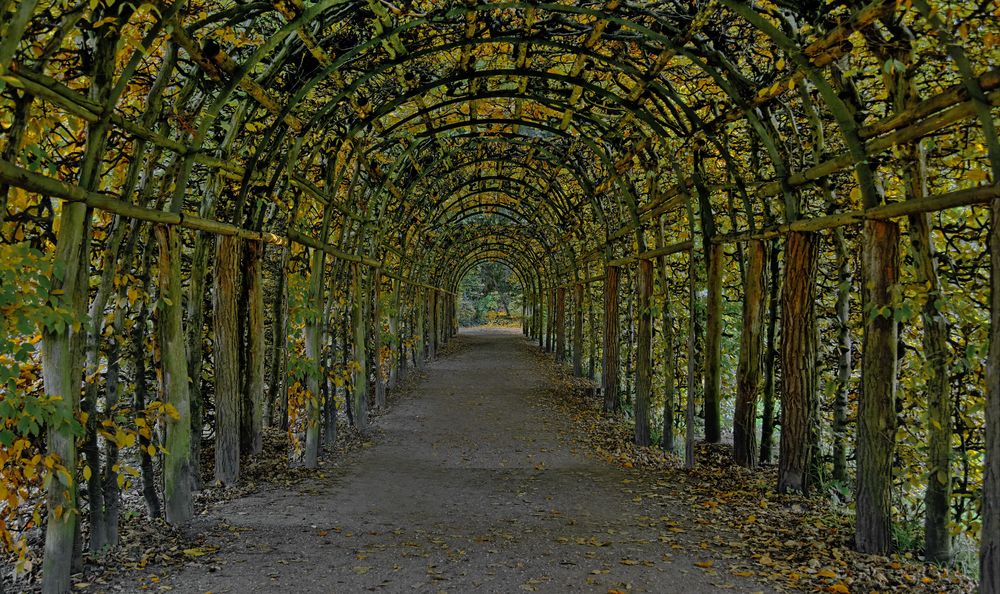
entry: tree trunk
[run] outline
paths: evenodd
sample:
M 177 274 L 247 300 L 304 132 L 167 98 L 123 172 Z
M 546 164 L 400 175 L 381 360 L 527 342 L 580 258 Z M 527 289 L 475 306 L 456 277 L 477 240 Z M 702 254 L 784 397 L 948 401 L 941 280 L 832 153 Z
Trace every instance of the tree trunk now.
M 891 550 L 891 505 L 892 471 L 896 426 L 895 398 L 897 359 L 897 322 L 894 317 L 892 291 L 899 278 L 899 230 L 896 223 L 884 221 L 866 221 L 864 225 L 862 260 L 864 311 L 864 342 L 862 356 L 862 391 L 858 406 L 856 510 L 856 546 L 861 553 L 884 554 Z
M 146 322 L 148 315 L 146 307 L 144 302 L 140 302 L 132 334 L 132 355 L 135 391 L 133 399 L 133 406 L 136 411 L 143 411 L 147 404 L 147 370 L 146 366 L 147 356 L 145 347 L 146 339 Z M 142 493 L 150 518 L 154 519 L 161 518 L 162 510 L 157 491 L 152 455 L 147 451 L 151 443 L 151 439 L 141 434 L 138 440 L 139 448 L 142 488 Z
M 928 455 L 927 476 L 927 488 L 925 492 L 925 557 L 928 561 L 945 563 L 951 559 L 950 504 L 951 500 L 952 408 L 948 370 L 949 364 L 949 323 L 940 306 L 943 290 L 938 276 L 937 255 L 932 241 L 930 218 L 927 213 L 908 216 L 908 232 L 916 280 L 927 289 L 921 313 L 923 354 L 928 376 L 924 386 L 927 408 Z M 911 144 L 906 147 L 908 161 L 904 169 L 908 201 L 926 197 L 925 153 L 921 146 Z
M 676 362 L 674 345 L 675 341 L 670 296 L 670 286 L 665 256 L 660 256 L 657 261 L 657 274 L 662 294 L 661 316 L 662 338 L 664 353 L 662 365 L 664 394 L 662 434 L 660 446 L 663 451 L 674 453 L 674 409 L 676 397 Z M 656 240 L 657 249 L 665 246 L 662 216 L 658 224 Z
M 353 401 L 355 424 L 361 435 L 367 435 L 368 427 L 368 370 L 366 348 L 367 336 L 364 312 L 364 296 L 362 292 L 361 269 L 359 263 L 352 263 L 352 323 L 354 331 L 354 355 L 357 366 L 354 376 L 352 397 Z M 435 314 L 432 318 L 432 332 L 436 343 L 436 308 L 432 308 Z M 437 302 L 433 297 L 431 302 Z
M 987 399 L 985 415 L 985 452 L 982 515 L 983 519 L 980 550 L 980 594 L 1000 594 L 1000 198 L 995 198 L 990 205 L 991 224 L 990 239 L 991 269 L 990 277 L 991 291 L 990 301 L 991 307 L 990 344 L 986 367 Z
M 705 427 L 705 441 L 711 443 L 721 442 L 721 427 L 720 404 L 721 380 L 722 304 L 723 245 L 719 244 L 709 244 L 707 249 L 708 257 L 707 312 L 705 348 L 704 403 Z
M 436 357 L 438 349 L 438 296 L 436 290 L 428 289 L 427 297 L 428 303 L 428 359 L 432 360 Z
M 393 289 L 392 298 L 392 309 L 389 316 L 389 329 L 390 345 L 394 347 L 390 350 L 393 354 L 390 358 L 388 388 L 390 391 L 395 389 L 398 381 L 400 373 L 405 367 L 405 356 L 403 352 L 402 341 L 400 337 L 400 317 L 401 307 L 400 298 L 401 284 L 399 280 L 393 280 L 392 285 Z
M 583 284 L 577 283 L 574 288 L 574 311 L 572 359 L 573 371 L 574 377 L 582 377 L 583 327 L 583 318 L 584 308 L 583 304 L 584 292 Z
M 697 353 L 699 329 L 698 314 L 698 276 L 694 250 L 688 252 L 689 258 L 688 266 L 689 280 L 689 298 L 688 302 L 689 310 L 687 345 L 687 372 L 685 426 L 685 468 L 693 468 L 696 460 L 694 451 L 695 431 L 697 375 Z M 689 219 L 691 213 L 689 208 Z
M 776 333 L 779 309 L 780 268 L 779 253 L 779 245 L 777 241 L 772 241 L 768 248 L 769 272 L 767 276 L 769 280 L 768 291 L 768 314 L 765 349 L 762 423 L 759 461 L 762 465 L 772 463 L 773 437 L 775 423 L 775 415 L 774 408 L 776 388 L 775 375 L 775 369 L 777 361 Z
M 594 299 L 589 296 L 590 289 L 588 286 L 588 298 L 586 298 L 588 314 L 589 338 L 589 349 L 587 378 L 593 382 L 596 377 L 596 371 L 598 338 L 597 321 L 596 312 L 594 306 Z
M 651 396 L 652 372 L 652 325 L 651 302 L 653 283 L 653 268 L 651 260 L 643 259 L 639 261 L 636 283 L 638 307 L 637 320 L 636 374 L 636 393 L 634 409 L 635 417 L 635 441 L 638 446 L 647 446 L 651 444 L 649 422 L 649 412 Z
M 835 248 L 838 273 L 838 283 L 836 307 L 836 313 L 838 340 L 838 364 L 834 396 L 833 459 L 833 480 L 844 482 L 848 480 L 846 439 L 848 431 L 849 384 L 852 368 L 852 339 L 849 326 L 850 312 L 850 296 L 853 280 L 848 249 L 842 228 L 836 228 L 832 233 Z
M 762 241 L 757 240 L 747 243 L 748 262 L 745 273 L 745 279 L 742 328 L 737 375 L 737 391 L 734 421 L 734 458 L 737 464 L 746 467 L 756 467 L 758 456 L 756 433 L 757 403 L 760 390 L 762 359 L 763 312 L 765 301 L 765 270 L 766 250 Z
M 268 388 L 268 395 L 266 400 L 267 422 L 270 426 L 279 425 L 283 429 L 287 429 L 287 425 L 282 424 L 282 420 L 287 418 L 287 335 L 288 331 L 287 268 L 290 252 L 289 246 L 281 246 L 281 264 L 275 280 L 275 300 L 273 306 L 270 384 Z
M 320 445 L 320 432 L 322 420 L 322 406 L 320 385 L 321 377 L 321 326 L 323 306 L 323 279 L 325 268 L 325 253 L 318 249 L 312 251 L 310 267 L 309 301 L 311 310 L 304 327 L 304 343 L 308 367 L 306 382 L 307 397 L 306 406 L 305 444 L 303 455 L 303 463 L 306 468 L 317 468 Z
M 214 279 L 214 343 L 216 432 L 215 447 L 215 480 L 226 486 L 232 486 L 238 481 L 240 469 L 240 423 L 241 419 L 240 378 L 240 345 L 238 296 L 239 292 L 241 240 L 233 236 L 218 236 L 216 246 L 216 267 Z
M 807 493 L 810 486 L 809 472 L 814 453 L 816 434 L 815 419 L 817 406 L 816 373 L 817 331 L 814 311 L 818 248 L 816 237 L 813 233 L 791 232 L 786 237 L 785 275 L 781 296 L 781 318 L 783 322 L 781 341 L 781 356 L 783 379 L 778 487 L 779 492 Z
M 249 453 L 255 455 L 260 453 L 263 448 L 262 436 L 264 404 L 264 369 L 265 361 L 262 263 L 263 255 L 263 244 L 258 241 L 246 241 L 244 245 L 245 260 L 244 265 L 245 285 L 244 289 L 247 297 L 246 338 L 246 368 L 244 374 L 245 389 L 243 416 L 248 419 L 247 425 L 249 432 L 247 444 Z
M 177 418 L 169 417 L 165 420 L 165 443 L 167 451 L 163 463 L 165 519 L 172 525 L 185 524 L 193 515 L 192 484 L 190 458 L 191 425 L 190 420 L 190 397 L 185 346 L 185 338 L 182 325 L 183 318 L 180 243 L 176 227 L 156 226 L 155 231 L 160 250 L 159 261 L 159 291 L 162 304 L 158 327 L 161 364 L 161 393 L 164 401 L 175 409 Z
M 607 266 L 604 286 L 605 318 L 603 342 L 602 383 L 602 391 L 604 399 L 604 412 L 608 414 L 620 411 L 618 371 L 619 373 L 619 306 L 618 302 L 619 268 L 615 266 Z
M 105 439 L 104 444 L 105 465 L 101 485 L 105 507 L 105 523 L 109 547 L 116 547 L 119 543 L 119 528 L 121 492 L 118 487 L 116 474 L 111 470 L 119 464 L 119 448 L 115 441 Z M 121 345 L 124 341 L 124 308 L 115 304 L 114 319 L 112 325 L 112 335 L 109 339 L 105 404 L 105 411 L 112 415 L 119 409 L 122 393 L 121 378 L 121 366 L 122 352 Z
M 426 290 L 415 289 L 414 294 L 414 305 L 416 312 L 416 326 L 414 334 L 415 341 L 414 348 L 415 365 L 418 369 L 422 369 L 426 360 Z
M 556 291 L 556 318 L 555 323 L 556 341 L 556 362 L 562 364 L 565 360 L 566 352 L 566 333 L 565 322 L 566 318 L 565 314 L 566 306 L 566 289 L 560 286 Z
M 381 272 L 377 269 L 373 269 L 373 278 L 374 303 L 372 315 L 374 349 L 375 385 L 375 407 L 379 410 L 384 410 L 386 406 L 386 396 L 384 370 L 384 363 L 382 355 L 383 339 L 382 325 L 381 282 Z

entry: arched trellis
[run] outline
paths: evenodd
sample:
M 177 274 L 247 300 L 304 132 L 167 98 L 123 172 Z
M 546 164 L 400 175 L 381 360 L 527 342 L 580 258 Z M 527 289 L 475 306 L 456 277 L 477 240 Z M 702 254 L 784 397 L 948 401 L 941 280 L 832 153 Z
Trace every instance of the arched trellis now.
M 862 223 L 862 283 L 866 306 L 893 311 L 893 286 L 900 277 L 897 220 L 951 208 L 990 203 L 997 219 L 1000 157 L 993 115 L 1000 81 L 988 61 L 974 60 L 934 5 L 914 1 L 912 10 L 877 1 L 825 17 L 725 0 L 706 3 L 693 13 L 681 6 L 480 4 L 417 15 L 374 11 L 375 36 L 336 52 L 352 3 L 326 0 L 305 8 L 294 2 L 227 7 L 198 21 L 178 3 L 156 13 L 127 9 L 102 22 L 103 3 L 89 9 L 96 18 L 70 21 L 47 47 L 38 41 L 47 29 L 36 1 L 0 6 L 0 65 L 11 111 L 0 168 L 0 229 L 6 237 L 35 236 L 47 221 L 41 199 L 16 196 L 14 191 L 66 201 L 58 215 L 56 258 L 68 265 L 52 286 L 74 312 L 113 310 L 109 288 L 87 296 L 90 277 L 114 278 L 115 272 L 97 274 L 88 249 L 94 210 L 159 226 L 159 294 L 168 295 L 160 347 L 179 354 L 203 319 L 181 308 L 204 285 L 205 271 L 185 281 L 180 263 L 185 246 L 225 281 L 227 272 L 254 288 L 264 247 L 282 253 L 280 274 L 306 276 L 316 310 L 328 309 L 331 279 L 350 279 L 356 353 L 381 336 L 381 318 L 416 328 L 419 315 L 439 330 L 446 311 L 428 309 L 420 294 L 450 295 L 464 271 L 482 256 L 512 262 L 535 297 L 551 291 L 549 321 L 562 315 L 559 293 L 600 279 L 605 289 L 604 366 L 618 370 L 618 270 L 635 266 L 636 299 L 648 306 L 654 269 L 661 273 L 669 253 L 689 253 L 691 312 L 705 290 L 704 389 L 707 440 L 719 439 L 717 413 L 725 246 L 739 245 L 745 329 L 752 328 L 763 282 L 756 282 L 764 242 L 785 241 L 781 358 L 783 421 L 780 488 L 807 489 L 812 413 L 817 400 L 815 286 L 818 233 Z M 894 423 L 896 325 L 877 317 L 864 320 L 863 394 L 858 432 L 858 548 L 884 552 L 890 545 L 891 447 L 876 447 Z M 927 165 L 911 155 L 921 139 L 960 125 L 976 137 L 968 163 L 980 163 L 984 184 L 927 184 Z M 837 61 L 883 59 L 878 50 L 846 42 L 853 34 L 892 36 L 901 27 L 912 33 L 924 61 L 948 73 L 954 88 L 916 82 L 917 61 L 873 75 L 847 75 Z M 43 139 L 36 146 L 58 155 L 47 173 L 26 148 L 34 100 L 63 111 L 81 133 L 80 153 Z M 72 332 L 42 328 L 48 390 L 73 393 Z M 93 50 L 85 93 L 50 58 L 77 34 Z M 754 332 L 743 331 L 738 409 L 756 410 Z M 182 411 L 189 401 L 183 357 L 163 360 L 163 396 Z M 184 463 L 165 468 L 169 520 L 187 517 Z M 923 179 L 888 201 L 879 180 L 891 167 L 890 150 L 902 151 L 901 170 Z M 995 452 L 987 460 L 985 534 L 995 534 L 999 467 Z M 324 316 L 306 320 L 305 350 L 313 368 L 319 366 Z M 102 318 L 82 330 L 88 357 L 103 360 Z M 56 550 L 66 548 L 73 519 L 49 517 L 49 536 Z M 985 587 L 996 587 L 997 543 L 987 540 L 983 547 Z M 988 357 L 991 427 L 997 423 L 995 379 L 999 338 Z M 649 354 L 652 320 L 637 316 L 638 355 Z M 245 44 L 207 38 L 212 29 L 261 35 Z M 122 30 L 143 40 L 141 50 L 116 57 Z M 937 465 L 947 464 L 948 432 L 934 432 Z M 51 450 L 66 459 L 77 456 L 72 440 L 56 436 Z M 66 560 L 46 560 L 46 572 L 57 583 L 65 577 Z M 637 392 L 650 392 L 648 361 L 639 358 Z M 393 284 L 394 313 L 380 311 L 384 280 Z M 164 117 L 164 94 L 182 97 L 177 117 Z M 167 437 L 182 451 L 189 434 L 172 425 Z M 927 49 L 931 38 L 945 40 L 947 59 Z M 136 96 L 149 92 L 148 112 L 136 113 Z M 748 429 L 736 423 L 738 459 Z M 110 238 L 135 233 L 118 221 Z M 247 297 L 250 311 L 263 307 L 253 289 Z M 872 98 L 885 77 L 887 100 Z M 928 531 L 940 531 L 946 520 L 928 520 Z M 313 435 L 306 461 L 314 461 L 318 445 Z M 227 342 L 219 339 L 221 367 L 225 367 Z M 617 385 L 605 382 L 605 395 L 616 399 Z M 466 33 L 469 18 L 484 34 Z M 63 411 L 72 413 L 76 398 L 66 398 Z M 811 147 L 813 163 L 795 153 Z M 636 440 L 648 440 L 637 418 Z M 153 82 L 130 86 L 134 74 Z M 295 71 L 310 56 L 312 70 Z M 222 299 L 214 315 L 228 316 Z M 213 258 L 207 238 L 218 237 Z M 514 238 L 504 242 L 493 225 Z M 234 345 L 255 352 L 264 345 Z M 971 33 L 979 40 L 988 22 Z

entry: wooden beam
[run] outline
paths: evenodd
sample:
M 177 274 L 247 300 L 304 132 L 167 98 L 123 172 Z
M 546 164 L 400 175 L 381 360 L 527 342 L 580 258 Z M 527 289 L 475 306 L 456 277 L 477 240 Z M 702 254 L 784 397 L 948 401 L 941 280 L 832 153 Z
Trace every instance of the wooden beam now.
M 712 242 L 725 244 L 763 239 L 770 239 L 785 235 L 791 232 L 811 232 L 862 223 L 867 220 L 886 220 L 923 213 L 939 211 L 962 206 L 985 205 L 1000 196 L 1000 183 L 964 189 L 943 194 L 929 196 L 918 199 L 881 205 L 867 210 L 858 210 L 798 220 L 789 224 L 784 224 L 755 233 L 745 232 L 715 236 Z

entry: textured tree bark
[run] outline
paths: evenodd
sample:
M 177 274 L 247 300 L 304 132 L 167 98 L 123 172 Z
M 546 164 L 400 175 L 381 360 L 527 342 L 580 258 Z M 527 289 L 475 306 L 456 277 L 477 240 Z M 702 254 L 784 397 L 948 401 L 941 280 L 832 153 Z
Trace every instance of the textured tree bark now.
M 584 288 L 582 284 L 578 283 L 574 286 L 574 311 L 572 361 L 574 377 L 582 377 L 583 326 L 583 318 L 584 308 L 583 304 L 584 292 Z
M 372 313 L 374 351 L 375 385 L 375 407 L 379 410 L 384 410 L 386 406 L 386 392 L 383 361 L 382 356 L 383 338 L 382 334 L 381 271 L 376 268 L 373 272 L 373 285 L 374 297 Z
M 778 486 L 778 491 L 806 493 L 809 488 L 809 472 L 815 445 L 815 412 L 817 408 L 816 377 L 817 328 L 814 308 L 818 249 L 818 241 L 813 233 L 791 232 L 786 239 L 784 282 L 781 294 L 781 316 L 783 327 L 781 338 L 781 356 L 783 379 Z
M 146 342 L 146 322 L 149 316 L 144 302 L 140 300 L 135 322 L 132 329 L 131 343 L 131 354 L 133 369 L 135 390 L 133 398 L 134 409 L 138 411 L 144 410 L 147 404 L 147 371 L 146 364 L 147 358 L 145 346 Z M 162 511 L 157 488 L 152 456 L 148 453 L 148 448 L 152 441 L 142 435 L 138 438 L 143 498 L 150 517 L 156 519 L 161 517 Z
M 699 328 L 698 315 L 698 276 L 695 256 L 693 249 L 689 254 L 688 263 L 689 288 L 688 310 L 687 363 L 686 401 L 685 420 L 685 468 L 693 468 L 696 462 L 694 448 L 695 439 L 696 395 L 697 383 L 696 378 L 698 366 L 697 361 L 697 352 Z M 689 219 L 691 214 L 689 209 Z
M 216 267 L 214 281 L 214 328 L 215 342 L 213 350 L 216 388 L 215 396 L 216 418 L 215 468 L 215 480 L 229 487 L 238 481 L 240 469 L 240 355 L 239 310 L 238 306 L 241 239 L 233 236 L 218 236 L 216 240 Z
M 395 341 L 396 348 L 392 350 L 395 356 L 390 358 L 388 385 L 390 391 L 395 389 L 399 376 L 400 368 L 405 366 L 405 357 L 402 351 L 402 342 L 399 336 L 401 304 L 400 303 L 400 287 L 401 283 L 397 280 L 393 280 L 392 307 L 388 320 L 390 341 Z
M 165 421 L 165 441 L 167 452 L 163 463 L 165 520 L 174 525 L 182 525 L 193 517 L 192 482 L 190 459 L 191 450 L 190 397 L 185 346 L 185 337 L 182 325 L 183 316 L 180 243 L 176 228 L 157 225 L 155 232 L 159 247 L 159 287 L 161 306 L 158 328 L 162 371 L 161 376 L 161 397 L 176 410 L 177 418 L 168 417 Z
M 661 441 L 660 446 L 663 451 L 674 453 L 674 409 L 676 398 L 676 373 L 675 340 L 671 307 L 670 284 L 667 269 L 666 256 L 658 256 L 656 264 L 657 278 L 662 292 L 661 315 L 662 339 L 664 354 L 662 365 L 664 397 Z M 658 224 L 656 238 L 656 248 L 661 250 L 665 245 L 663 220 L 661 216 Z
M 52 301 L 68 309 L 74 322 L 61 329 L 41 327 L 42 375 L 47 396 L 62 398 L 53 405 L 53 412 L 65 421 L 47 426 L 47 453 L 55 455 L 73 476 L 77 462 L 76 438 L 70 420 L 79 411 L 85 329 L 84 325 L 89 297 L 90 241 L 90 209 L 83 204 L 64 204 L 59 215 L 54 261 L 63 267 L 53 275 L 50 290 Z M 60 473 L 55 473 L 47 489 L 47 510 L 42 589 L 44 594 L 61 594 L 70 590 L 70 575 L 79 557 L 73 543 L 79 531 L 78 518 L 79 514 L 76 479 L 65 481 Z M 89 29 L 84 45 L 93 65 L 87 72 L 92 78 L 88 98 L 101 105 L 107 105 L 112 100 L 114 59 L 118 41 L 114 21 Z M 101 178 L 101 165 L 110 121 L 104 117 L 88 125 L 86 132 L 86 148 L 79 170 L 79 188 L 96 190 Z M 0 43 L 1 65 L 6 68 L 20 36 L 19 26 L 26 26 L 35 2 L 25 2 L 18 12 L 20 24 L 11 22 L 7 31 L 14 34 Z
M 639 261 L 636 283 L 637 293 L 637 335 L 636 358 L 636 396 L 634 409 L 635 419 L 635 443 L 640 446 L 650 446 L 649 413 L 652 383 L 652 326 L 651 301 L 653 285 L 653 266 L 651 260 L 643 259 Z
M 434 360 L 439 349 L 439 298 L 437 290 L 428 290 L 428 298 L 429 320 L 430 327 L 429 332 L 429 358 Z
M 1000 199 L 994 199 L 991 205 L 991 229 L 990 233 L 991 267 L 990 279 L 991 287 L 991 311 L 990 344 L 987 362 L 987 397 L 985 431 L 985 453 L 982 516 L 983 520 L 980 553 L 980 594 L 1000 594 Z
M 287 269 L 290 252 L 289 246 L 282 246 L 281 251 L 280 269 L 275 279 L 275 296 L 272 312 L 272 336 L 270 370 L 270 381 L 265 406 L 266 414 L 265 422 L 270 426 L 280 426 L 287 410 L 287 344 L 288 326 Z M 282 426 L 283 430 L 288 426 Z
M 305 352 L 308 363 L 308 370 L 305 381 L 307 393 L 303 463 L 306 468 L 316 468 L 318 464 L 320 445 L 322 418 L 321 369 L 321 355 L 323 296 L 323 279 L 325 268 L 325 253 L 318 249 L 312 251 L 310 262 L 309 292 L 308 297 L 311 311 L 305 322 L 303 333 Z
M 721 427 L 720 404 L 721 378 L 722 308 L 722 263 L 723 248 L 722 244 L 710 244 L 708 250 L 707 311 L 705 346 L 704 407 L 705 423 L 705 442 L 716 443 L 721 442 Z
M 892 467 L 895 444 L 896 418 L 895 403 L 897 352 L 897 323 L 894 317 L 892 291 L 899 278 L 899 228 L 895 223 L 883 221 L 866 221 L 863 234 L 862 271 L 864 326 L 864 342 L 862 356 L 862 391 L 858 407 L 857 446 L 856 521 L 856 546 L 862 553 L 883 554 L 891 551 L 891 509 Z
M 586 300 L 587 304 L 588 316 L 589 337 L 588 344 L 589 345 L 587 378 L 593 382 L 596 377 L 596 372 L 598 337 L 597 320 L 596 311 L 594 305 L 595 299 L 590 296 L 590 288 L 587 287 L 588 296 Z
M 779 312 L 780 267 L 779 256 L 779 245 L 777 241 L 772 241 L 768 247 L 768 303 L 767 326 L 765 342 L 764 375 L 762 422 L 759 460 L 761 465 L 770 464 L 772 459 L 774 423 L 775 419 L 774 405 L 775 401 L 775 371 L 778 353 L 775 347 L 777 323 Z
M 557 363 L 561 363 L 565 361 L 566 341 L 566 331 L 565 324 L 566 318 L 565 314 L 566 306 L 566 289 L 560 286 L 556 291 L 556 319 L 555 323 L 556 341 L 556 359 Z
M 43 562 L 43 593 L 48 594 L 62 594 L 70 590 L 70 579 L 76 523 L 77 488 L 75 479 L 66 485 L 57 472 L 48 489 L 46 531 Z M 58 331 L 46 328 L 42 331 L 43 376 L 46 395 L 62 397 L 54 405 L 55 412 L 67 419 L 76 413 L 79 404 L 80 382 L 75 372 L 74 350 L 81 339 L 79 332 L 71 325 Z M 69 306 L 74 312 L 81 313 L 86 302 L 86 292 L 78 289 L 81 284 L 86 285 L 87 271 L 85 241 L 89 241 L 86 206 L 81 204 L 66 204 L 60 216 L 60 226 L 56 249 L 56 261 L 65 263 L 62 278 L 53 277 L 52 290 L 63 290 L 69 301 Z M 70 469 L 75 469 L 77 457 L 76 438 L 69 423 L 49 426 L 47 438 L 48 453 L 58 456 L 61 464 Z
M 414 303 L 416 319 L 415 338 L 416 342 L 414 346 L 415 364 L 418 369 L 422 369 L 426 360 L 427 343 L 426 336 L 426 290 L 416 289 L 414 292 Z
M 247 296 L 246 341 L 246 369 L 244 374 L 245 388 L 243 415 L 248 419 L 247 425 L 249 430 L 247 445 L 250 454 L 259 454 L 263 447 L 262 438 L 264 403 L 264 367 L 265 361 L 262 262 L 264 247 L 262 243 L 257 241 L 246 241 L 244 255 L 245 292 Z
M 354 339 L 353 344 L 356 367 L 354 375 L 352 398 L 353 402 L 355 425 L 362 435 L 367 435 L 368 429 L 368 366 L 366 349 L 367 339 L 367 333 L 364 314 L 364 296 L 362 291 L 361 272 L 360 264 L 352 262 L 352 323 L 354 331 Z M 436 324 L 432 324 L 432 328 L 436 328 Z
M 604 400 L 604 412 L 610 414 L 620 410 L 618 369 L 619 365 L 619 308 L 618 299 L 619 269 L 615 266 L 606 266 L 604 289 L 604 303 L 605 307 L 603 343 L 602 382 L 602 392 Z
M 742 328 L 737 376 L 737 391 L 734 421 L 734 458 L 737 464 L 746 467 L 756 467 L 758 454 L 756 434 L 757 405 L 760 389 L 762 362 L 763 311 L 766 297 L 765 288 L 765 270 L 766 250 L 762 241 L 750 241 L 746 247 L 748 261 L 745 272 L 745 279 Z
M 852 368 L 852 339 L 849 326 L 850 312 L 850 294 L 853 281 L 847 244 L 844 238 L 843 228 L 833 230 L 832 235 L 835 247 L 838 276 L 836 311 L 838 342 L 838 363 L 834 401 L 833 454 L 833 479 L 839 481 L 847 481 L 847 455 L 846 440 L 848 429 L 849 384 Z

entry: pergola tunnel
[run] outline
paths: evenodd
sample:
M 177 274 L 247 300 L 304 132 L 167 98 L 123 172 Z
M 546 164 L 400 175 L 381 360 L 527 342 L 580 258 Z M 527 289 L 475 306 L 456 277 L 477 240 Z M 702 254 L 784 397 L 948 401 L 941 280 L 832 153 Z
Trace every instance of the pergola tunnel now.
M 140 492 L 147 516 L 185 527 L 195 514 L 194 493 L 208 485 L 235 487 L 271 432 L 287 436 L 289 464 L 312 468 L 337 453 L 338 425 L 368 436 L 370 419 L 414 371 L 440 355 L 465 324 L 517 327 L 567 373 L 589 383 L 607 418 L 627 420 L 637 447 L 658 446 L 692 469 L 699 443 L 730 444 L 735 465 L 777 469 L 775 491 L 838 498 L 853 510 L 856 551 L 874 556 L 902 552 L 978 574 L 981 593 L 1000 594 L 1000 102 L 1000 5 L 956 0 L 790 1 L 703 0 L 481 3 L 416 0 L 133 1 L 0 0 L 0 535 L 10 567 L 2 585 L 59 594 L 70 591 L 85 549 L 95 555 L 118 545 L 124 493 Z

